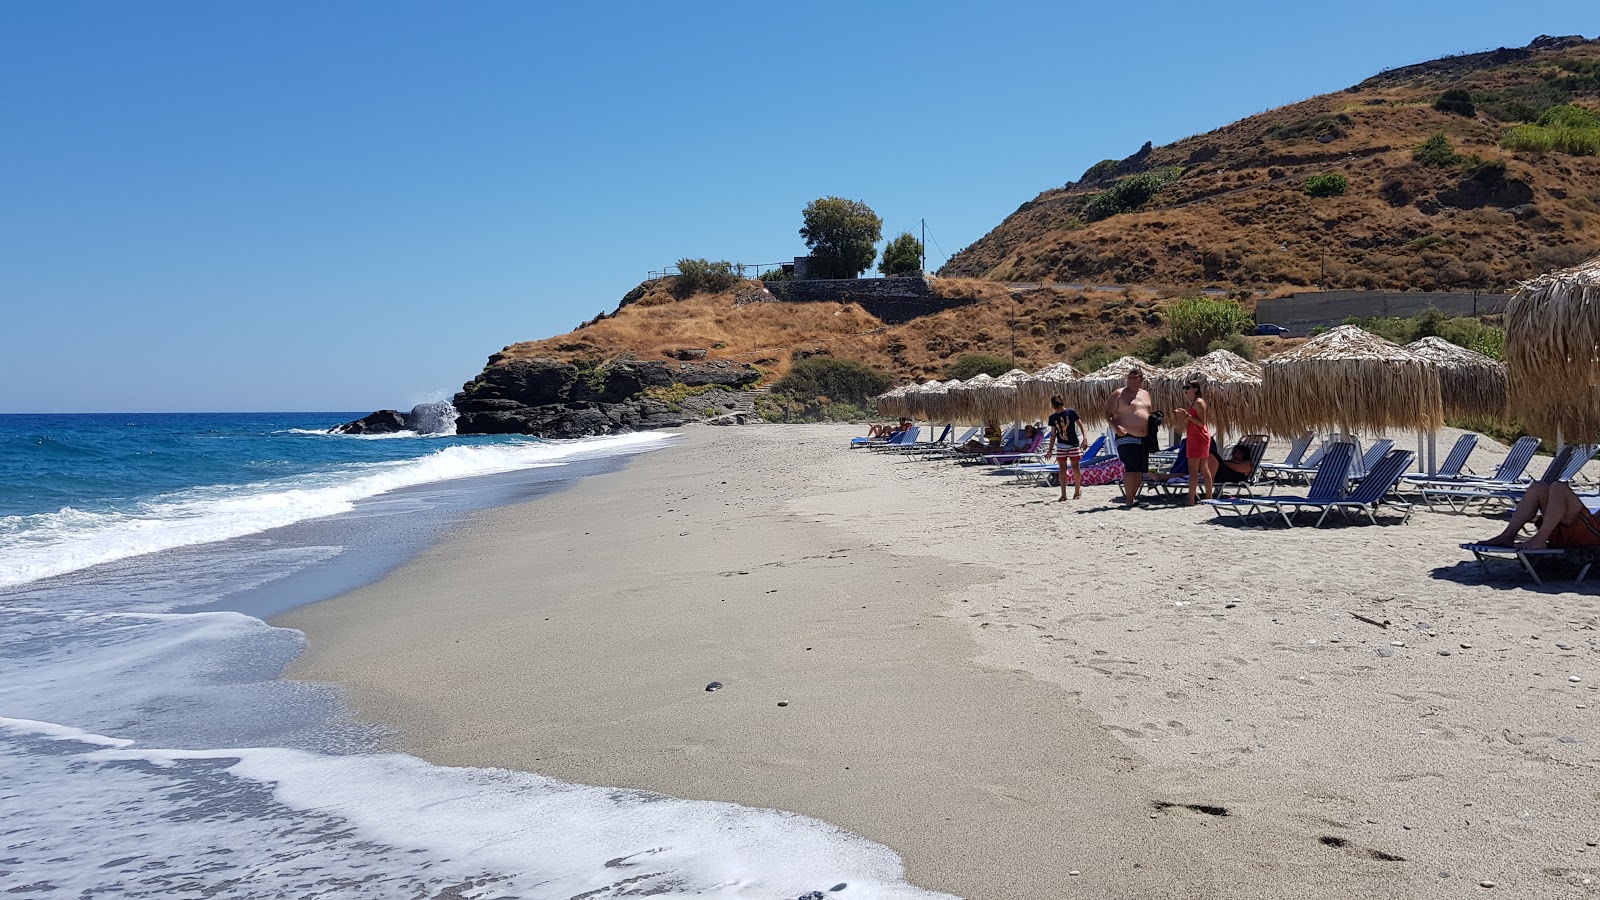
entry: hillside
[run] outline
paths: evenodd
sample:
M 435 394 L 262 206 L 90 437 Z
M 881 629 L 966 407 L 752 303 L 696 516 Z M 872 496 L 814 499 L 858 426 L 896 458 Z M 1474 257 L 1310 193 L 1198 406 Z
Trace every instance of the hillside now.
M 1095 165 L 1077 181 L 1043 192 L 949 262 L 939 274 L 1005 281 L 1238 287 L 1287 285 L 1387 289 L 1501 288 L 1549 269 L 1575 263 L 1600 250 L 1600 156 L 1506 149 L 1500 141 L 1507 130 L 1563 103 L 1600 113 L 1600 39 L 1538 38 L 1529 47 L 1453 57 L 1385 72 L 1350 88 L 1262 113 L 1200 135 Z M 1138 200 L 1136 189 L 1156 186 L 1171 178 L 1137 210 L 1094 220 L 1110 208 L 1108 188 Z M 1445 134 L 1456 156 L 1427 164 L 1413 159 L 1413 150 L 1437 133 Z M 1304 190 L 1307 177 L 1342 174 L 1348 185 L 1343 195 L 1312 197 Z M 1452 89 L 1456 103 L 1435 104 Z
M 965 352 L 1010 356 L 1014 342 L 1018 366 L 1034 368 L 1101 348 L 1115 356 L 1162 332 L 1161 311 L 1171 299 L 1149 290 L 1086 291 L 1054 286 L 1014 290 L 995 283 L 963 279 L 932 279 L 935 292 L 954 301 L 977 301 L 890 327 L 852 303 L 786 303 L 772 300 L 758 282 L 745 282 L 730 291 L 675 299 L 669 278 L 644 283 L 617 312 L 557 337 L 511 345 L 490 359 L 490 364 L 544 358 L 567 361 L 604 360 L 631 355 L 640 359 L 691 358 L 751 363 L 777 378 L 797 359 L 817 355 L 861 361 L 907 378 L 938 377 Z M 1251 338 L 1261 352 L 1270 352 L 1281 344 L 1276 338 Z

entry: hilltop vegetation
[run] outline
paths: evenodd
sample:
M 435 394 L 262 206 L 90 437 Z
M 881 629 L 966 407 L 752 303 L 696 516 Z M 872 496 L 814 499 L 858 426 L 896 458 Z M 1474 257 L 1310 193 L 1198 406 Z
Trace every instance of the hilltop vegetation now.
M 1527 48 L 1455 57 L 1392 70 L 1345 90 L 1281 107 L 1163 147 L 1146 146 L 1125 160 L 1102 160 L 1068 185 L 1043 192 L 945 265 L 940 274 L 1002 281 L 1240 287 L 1292 285 L 1378 289 L 1496 289 L 1600 251 L 1600 40 L 1540 38 Z

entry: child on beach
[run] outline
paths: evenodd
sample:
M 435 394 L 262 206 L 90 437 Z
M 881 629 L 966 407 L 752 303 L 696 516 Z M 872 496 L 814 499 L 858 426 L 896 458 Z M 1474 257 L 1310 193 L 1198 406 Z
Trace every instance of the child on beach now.
M 1081 499 L 1082 482 L 1081 459 L 1085 449 L 1079 415 L 1076 410 L 1066 408 L 1063 397 L 1056 395 L 1051 397 L 1052 413 L 1047 422 L 1050 433 L 1047 455 L 1054 455 L 1059 467 L 1058 477 L 1061 493 L 1058 502 L 1067 500 L 1067 474 L 1070 466 L 1074 491 L 1072 499 Z
M 1206 421 L 1207 407 L 1203 395 L 1203 382 L 1196 380 L 1185 383 L 1183 390 L 1190 405 L 1176 412 L 1185 420 L 1186 461 L 1191 474 L 1188 480 L 1188 496 L 1185 505 L 1192 506 L 1197 503 L 1197 492 L 1203 479 L 1204 485 L 1204 497 L 1211 498 L 1214 488 L 1214 480 L 1218 462 L 1211 454 L 1212 436 Z

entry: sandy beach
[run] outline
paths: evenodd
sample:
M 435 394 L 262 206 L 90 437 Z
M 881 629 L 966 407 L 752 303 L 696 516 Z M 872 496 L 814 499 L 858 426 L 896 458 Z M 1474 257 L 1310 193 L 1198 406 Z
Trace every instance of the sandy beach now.
M 1457 544 L 1498 531 L 1500 519 L 1419 511 L 1408 524 L 1263 529 L 1217 523 L 1209 510 L 1112 507 L 1113 487 L 1088 488 L 1076 503 L 972 469 L 844 449 L 855 426 L 687 428 L 676 445 L 532 503 L 480 512 L 448 538 L 378 583 L 274 621 L 306 632 L 309 647 L 288 677 L 343 684 L 362 718 L 394 729 L 388 746 L 443 765 L 510 767 L 572 781 L 788 810 L 825 820 L 897 851 L 913 884 L 970 898 L 1106 897 L 1113 898 L 1571 897 L 1600 895 L 1600 597 L 1557 576 L 1542 589 L 1511 571 L 1486 579 Z M 1472 466 L 1487 472 L 1503 450 L 1484 440 Z

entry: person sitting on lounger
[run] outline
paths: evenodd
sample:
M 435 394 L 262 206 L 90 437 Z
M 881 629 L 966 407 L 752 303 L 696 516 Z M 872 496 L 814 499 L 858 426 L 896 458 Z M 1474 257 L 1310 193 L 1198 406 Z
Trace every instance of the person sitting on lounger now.
M 982 439 L 975 438 L 968 441 L 959 447 L 954 448 L 954 452 L 969 454 L 992 454 L 1002 452 L 1003 446 L 1003 434 L 998 426 L 991 425 L 985 427 Z
M 1254 466 L 1250 445 L 1241 443 L 1233 446 L 1228 459 L 1222 459 L 1213 444 L 1212 453 L 1217 462 L 1214 480 L 1217 484 L 1232 483 L 1247 483 L 1254 472 Z
M 1500 534 L 1481 543 L 1488 545 L 1534 550 L 1549 548 L 1566 549 L 1600 548 L 1600 521 L 1566 483 L 1558 482 L 1551 484 L 1539 483 L 1531 484 L 1514 510 L 1510 522 Z M 1522 528 L 1530 523 L 1537 523 L 1535 533 L 1524 541 L 1518 541 Z

